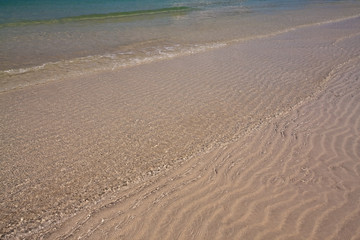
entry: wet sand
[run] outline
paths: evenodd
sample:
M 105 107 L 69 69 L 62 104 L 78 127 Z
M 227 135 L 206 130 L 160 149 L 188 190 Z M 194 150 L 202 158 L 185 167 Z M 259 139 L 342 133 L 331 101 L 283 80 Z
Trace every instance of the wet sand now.
M 360 96 L 360 17 L 345 20 L 311 25 L 275 35 L 233 44 L 205 52 L 118 70 L 65 79 L 0 93 L 1 153 L 0 186 L 0 225 L 2 238 L 91 239 L 360 239 Z

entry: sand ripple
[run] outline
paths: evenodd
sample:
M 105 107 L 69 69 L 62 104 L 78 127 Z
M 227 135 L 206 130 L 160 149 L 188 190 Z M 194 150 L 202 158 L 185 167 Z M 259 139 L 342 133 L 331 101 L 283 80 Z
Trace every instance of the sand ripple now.
M 21 237 L 55 239 L 334 239 L 358 239 L 360 235 L 360 123 L 359 18 L 307 27 L 268 38 L 239 43 L 220 49 L 80 79 L 70 79 L 1 94 L 1 151 L 2 155 L 1 176 L 1 227 L 8 238 Z

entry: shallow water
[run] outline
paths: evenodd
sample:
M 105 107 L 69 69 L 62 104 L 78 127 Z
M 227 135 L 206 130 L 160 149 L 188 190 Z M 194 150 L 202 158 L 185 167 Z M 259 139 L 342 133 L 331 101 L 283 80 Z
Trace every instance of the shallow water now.
M 33 21 L 56 20 L 67 18 L 78 19 L 84 19 L 81 16 L 87 15 L 87 18 L 96 18 L 96 15 L 107 15 L 110 13 L 119 13 L 116 15 L 127 15 L 135 12 L 144 11 L 148 11 L 153 14 L 157 13 L 159 9 L 169 8 L 186 7 L 201 10 L 218 9 L 226 7 L 245 7 L 260 10 L 271 11 L 281 9 L 291 9 L 304 6 L 310 3 L 308 1 L 300 0 L 296 1 L 282 0 L 270 0 L 266 1 L 256 0 L 171 0 L 158 0 L 154 1 L 146 0 L 107 0 L 103 1 L 97 0 L 83 0 L 79 1 L 63 0 L 52 1 L 48 0 L 34 0 L 30 1 L 24 0 L 15 0 L 11 1 L 0 1 L 1 8 L 0 15 L 0 24 L 17 23 Z M 312 3 L 316 2 L 320 3 L 335 2 L 334 1 L 312 1 Z
M 0 19 L 0 92 L 29 85 L 51 81 L 74 75 L 80 75 L 96 71 L 109 70 L 203 51 L 224 46 L 232 42 L 288 30 L 293 27 L 351 16 L 358 13 L 359 2 L 350 1 L 335 2 L 331 1 L 310 2 L 306 1 L 157 1 L 111 1 L 101 2 L 89 0 L 80 2 L 60 1 L 56 5 L 44 0 L 35 2 L 22 1 L 1 2 Z M 337 11 L 338 4 L 342 4 L 342 12 Z

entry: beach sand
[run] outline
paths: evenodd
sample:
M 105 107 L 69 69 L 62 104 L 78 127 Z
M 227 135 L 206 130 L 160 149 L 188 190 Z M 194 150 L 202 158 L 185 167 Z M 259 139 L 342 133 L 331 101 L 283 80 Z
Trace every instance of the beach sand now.
M 59 239 L 339 239 L 360 239 L 360 17 L 299 27 L 285 32 L 247 41 L 239 42 L 204 52 L 122 69 L 75 77 L 0 93 L 1 158 L 0 177 L 0 226 L 2 238 Z

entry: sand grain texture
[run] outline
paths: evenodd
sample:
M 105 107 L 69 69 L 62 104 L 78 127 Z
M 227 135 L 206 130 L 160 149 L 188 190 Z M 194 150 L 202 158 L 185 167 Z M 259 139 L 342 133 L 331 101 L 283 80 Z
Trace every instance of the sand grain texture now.
M 70 79 L 26 88 L 1 94 L 1 151 L 2 155 L 1 176 L 1 228 L 5 238 L 21 237 L 53 239 L 360 239 L 360 233 L 360 34 L 360 18 L 306 27 L 271 37 L 239 43 L 207 52 L 78 79 Z

